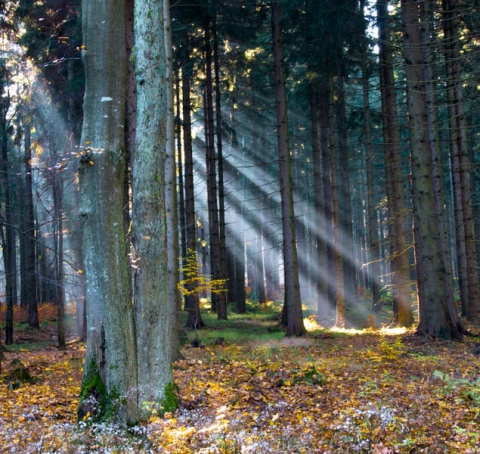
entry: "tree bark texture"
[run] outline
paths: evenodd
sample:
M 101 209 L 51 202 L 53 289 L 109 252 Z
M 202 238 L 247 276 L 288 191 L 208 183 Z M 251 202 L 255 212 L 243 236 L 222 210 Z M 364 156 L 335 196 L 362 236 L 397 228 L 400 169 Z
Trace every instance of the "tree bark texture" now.
M 163 0 L 163 25 L 165 53 L 165 81 L 167 88 L 167 94 L 166 98 L 167 104 L 166 132 L 165 145 L 166 150 L 165 173 L 166 220 L 167 224 L 168 272 L 168 283 L 171 333 L 170 335 L 171 359 L 177 359 L 181 356 L 180 351 L 180 341 L 182 337 L 181 304 L 180 293 L 178 288 L 179 278 L 179 242 L 176 173 L 177 169 L 175 156 L 174 89 L 173 52 L 170 11 L 168 0 Z
M 137 422 L 137 364 L 131 290 L 123 223 L 123 189 L 125 158 L 125 101 L 126 85 L 125 0 L 85 0 L 82 5 L 83 30 L 85 47 L 84 58 L 86 82 L 84 104 L 84 116 L 79 160 L 80 198 L 80 212 L 86 281 L 87 313 L 87 348 L 79 411 L 79 419 L 89 412 L 93 415 L 92 400 L 96 400 L 100 406 L 96 411 L 98 417 L 111 417 L 121 424 Z
M 445 255 L 442 250 L 442 243 L 439 213 L 435 201 L 435 190 L 433 178 L 434 166 L 439 164 L 433 162 L 429 142 L 424 77 L 424 58 L 421 45 L 418 3 L 414 0 L 402 0 L 401 8 L 404 31 L 404 53 L 407 84 L 407 99 L 409 111 L 412 171 L 413 207 L 415 235 L 415 247 L 417 263 L 417 277 L 419 301 L 419 325 L 417 329 L 418 334 L 451 339 L 461 337 L 461 331 L 455 309 L 451 303 L 451 286 L 448 280 L 452 277 L 447 273 L 448 265 L 445 261 Z
M 169 231 L 167 225 L 168 209 L 173 209 L 166 195 L 166 173 L 168 156 L 167 149 L 168 128 L 174 126 L 168 120 L 171 97 L 168 90 L 169 80 L 165 43 L 164 14 L 163 0 L 142 0 L 135 3 L 135 68 L 137 92 L 137 124 L 132 193 L 133 205 L 133 239 L 136 267 L 134 281 L 135 319 L 137 343 L 139 408 L 145 407 L 147 401 L 164 408 L 173 384 L 171 368 L 171 337 L 172 333 L 169 282 L 169 256 L 167 243 Z M 168 171 L 168 183 L 172 185 L 172 167 Z

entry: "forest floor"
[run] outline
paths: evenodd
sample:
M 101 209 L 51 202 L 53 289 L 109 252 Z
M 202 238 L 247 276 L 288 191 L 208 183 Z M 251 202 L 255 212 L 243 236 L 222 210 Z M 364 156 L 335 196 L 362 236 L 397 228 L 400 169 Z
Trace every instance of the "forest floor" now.
M 126 431 L 107 424 L 96 424 L 87 420 L 77 425 L 76 414 L 85 345 L 71 339 L 67 351 L 57 351 L 55 326 L 46 325 L 35 331 L 24 329 L 17 332 L 15 342 L 5 354 L 0 375 L 0 453 L 219 453 L 223 454 L 264 453 L 480 453 L 480 338 L 472 337 L 463 342 L 445 342 L 422 339 L 409 332 L 399 334 L 394 330 L 337 331 L 318 328 L 302 339 L 285 338 L 275 333 L 274 322 L 260 315 L 253 315 L 246 318 L 235 318 L 209 335 L 198 332 L 205 339 L 200 349 L 187 345 L 182 351 L 183 358 L 174 364 L 175 381 L 178 386 L 179 409 L 172 413 L 151 416 L 149 422 Z M 32 377 L 26 381 L 13 375 L 21 363 Z M 233 333 L 236 323 L 243 334 L 233 341 L 222 334 Z

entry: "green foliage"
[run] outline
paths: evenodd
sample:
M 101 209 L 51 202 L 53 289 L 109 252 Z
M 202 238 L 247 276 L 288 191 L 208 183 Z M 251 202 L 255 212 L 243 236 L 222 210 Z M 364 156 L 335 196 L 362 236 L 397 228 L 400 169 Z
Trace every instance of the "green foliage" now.
M 378 346 L 373 350 L 367 350 L 367 356 L 372 360 L 376 362 L 391 361 L 396 361 L 405 354 L 405 347 L 402 342 L 401 338 L 397 337 L 393 342 L 388 342 L 384 337 Z
M 227 291 L 227 279 L 211 279 L 211 276 L 200 272 L 201 263 L 198 261 L 196 251 L 189 249 L 187 251 L 187 255 L 184 259 L 184 266 L 179 270 L 185 278 L 178 283 L 178 288 L 184 297 L 200 293 L 211 293 L 218 294 Z
M 465 378 L 456 378 L 446 373 L 439 370 L 434 370 L 433 376 L 441 380 L 445 385 L 440 389 L 440 393 L 446 397 L 451 395 L 453 392 L 457 394 L 457 399 L 467 403 L 470 402 L 476 405 L 480 404 L 480 377 L 474 380 L 470 380 Z
M 296 383 L 310 384 L 322 386 L 326 384 L 326 376 L 322 373 L 317 370 L 315 364 L 307 362 L 302 369 L 295 373 L 293 383 L 298 384 Z

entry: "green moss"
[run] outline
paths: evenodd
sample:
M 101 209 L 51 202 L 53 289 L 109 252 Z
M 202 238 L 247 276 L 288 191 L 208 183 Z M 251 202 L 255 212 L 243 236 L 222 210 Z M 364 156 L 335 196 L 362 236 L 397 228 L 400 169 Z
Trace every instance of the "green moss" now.
M 123 403 L 121 397 L 116 389 L 112 389 L 112 391 L 108 392 L 97 368 L 96 360 L 92 359 L 88 367 L 87 374 L 84 378 L 80 395 L 78 415 L 78 420 L 108 421 L 115 418 L 118 409 Z
M 162 403 L 163 411 L 166 412 L 172 412 L 178 408 L 178 401 L 177 394 L 178 388 L 174 382 L 171 382 L 166 385 L 165 390 L 165 396 Z
M 141 408 L 142 418 L 145 422 L 152 416 L 158 416 L 163 417 L 167 412 L 171 412 L 175 411 L 178 407 L 178 403 L 177 392 L 178 388 L 172 381 L 165 386 L 164 397 L 161 401 L 156 401 L 152 402 L 146 401 L 142 402 Z

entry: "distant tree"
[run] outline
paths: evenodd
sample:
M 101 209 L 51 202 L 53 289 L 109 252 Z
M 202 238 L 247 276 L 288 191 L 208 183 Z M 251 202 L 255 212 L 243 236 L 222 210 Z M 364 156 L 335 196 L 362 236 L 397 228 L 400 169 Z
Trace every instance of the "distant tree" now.
M 374 166 L 375 160 L 374 155 L 372 133 L 372 116 L 370 100 L 370 95 L 371 91 L 370 80 L 373 69 L 368 61 L 369 55 L 368 22 L 365 16 L 365 0 L 360 0 L 360 8 L 364 24 L 364 35 L 362 39 L 361 66 L 362 76 L 363 118 L 365 134 L 364 144 L 365 150 L 365 161 L 367 185 L 366 204 L 367 202 L 367 226 L 368 232 L 367 241 L 368 257 L 367 261 L 368 265 L 366 276 L 366 285 L 370 291 L 372 296 L 372 310 L 377 311 L 381 310 L 380 279 L 380 268 L 379 263 L 380 259 L 379 234 L 375 188 Z
M 29 317 L 33 321 L 38 318 L 38 311 L 36 263 L 36 235 L 35 216 L 33 196 L 33 180 L 31 130 L 31 112 L 26 112 L 22 115 L 23 145 L 24 149 L 23 184 L 23 200 L 22 221 L 20 229 L 20 246 L 23 250 L 23 264 L 21 264 L 21 283 L 20 302 L 21 306 L 27 308 Z
M 221 244 L 220 233 L 218 168 L 218 151 L 215 146 L 214 111 L 214 83 L 212 75 L 214 71 L 214 64 L 212 44 L 212 18 L 210 14 L 205 14 L 205 78 L 204 107 L 206 160 L 207 178 L 208 218 L 209 236 L 210 259 L 212 274 L 214 279 L 219 279 L 223 274 L 222 266 L 225 267 L 225 261 L 221 258 L 225 251 Z M 216 311 L 219 319 L 227 319 L 227 312 L 226 295 L 220 293 L 211 295 L 212 301 L 212 309 Z
M 182 118 L 185 161 L 185 190 L 186 246 L 186 253 L 182 258 L 183 262 L 189 259 L 191 254 L 191 260 L 197 261 L 197 240 L 196 223 L 195 200 L 193 155 L 192 132 L 191 97 L 191 83 L 193 67 L 192 62 L 188 59 L 189 39 L 186 37 L 181 50 L 182 80 L 182 102 L 183 120 Z M 186 313 L 188 314 L 185 328 L 198 329 L 203 326 L 203 321 L 200 313 L 199 296 L 196 291 L 184 296 Z

